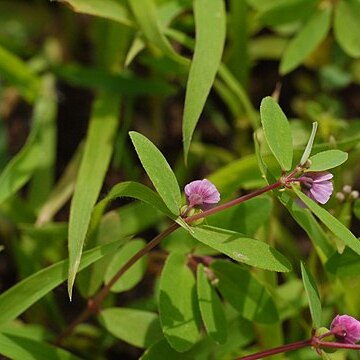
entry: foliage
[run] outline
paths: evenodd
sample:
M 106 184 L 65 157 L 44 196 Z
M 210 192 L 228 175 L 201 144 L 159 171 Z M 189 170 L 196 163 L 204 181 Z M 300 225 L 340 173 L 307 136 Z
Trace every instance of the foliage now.
M 323 358 L 356 360 L 358 353 L 340 349 L 330 354 L 323 352 L 321 327 L 328 328 L 337 313 L 360 317 L 360 247 L 358 228 L 360 217 L 359 185 L 360 163 L 360 89 L 360 1 L 354 0 L 74 0 L 46 1 L 3 0 L 0 4 L 0 244 L 0 356 L 16 359 L 233 359 L 307 338 L 304 348 L 290 358 L 314 359 L 318 355 L 309 347 L 313 345 Z M 205 178 L 212 182 L 220 193 L 221 202 L 213 207 L 188 205 L 182 189 L 191 181 Z M 334 191 L 329 203 L 321 205 L 306 195 L 306 172 L 332 172 L 334 181 L 320 184 Z

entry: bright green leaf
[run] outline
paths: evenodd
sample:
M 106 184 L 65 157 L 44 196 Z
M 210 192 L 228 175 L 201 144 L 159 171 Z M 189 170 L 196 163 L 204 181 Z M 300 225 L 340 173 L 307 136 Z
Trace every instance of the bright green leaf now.
M 360 3 L 356 0 L 342 0 L 337 3 L 335 8 L 334 31 L 335 37 L 337 41 L 342 48 L 349 56 L 357 58 L 360 57 Z
M 277 322 L 279 318 L 277 309 L 273 300 L 263 285 L 261 285 L 249 271 L 245 270 L 239 265 L 227 261 L 217 260 L 212 263 L 211 267 L 219 281 L 218 282 L 218 288 L 223 296 L 243 317 L 249 320 L 265 324 Z
M 130 136 L 141 162 L 143 166 L 154 186 L 166 205 L 173 214 L 179 215 L 182 202 L 180 189 L 176 178 L 171 168 L 162 154 L 153 143 L 144 136 L 137 132 L 131 131 Z
M 110 283 L 109 282 L 118 271 L 128 260 L 145 246 L 145 242 L 142 240 L 131 240 L 120 249 L 117 252 L 109 264 L 105 276 L 105 284 Z M 144 275 L 146 268 L 147 258 L 143 256 L 143 257 L 134 264 L 111 288 L 111 291 L 116 292 L 121 292 L 129 290 L 135 286 L 141 280 Z
M 260 110 L 262 124 L 268 145 L 283 170 L 288 170 L 292 167 L 293 152 L 292 137 L 290 127 L 287 118 L 278 104 L 272 97 L 267 97 L 262 100 Z
M 207 226 L 201 226 L 197 227 L 194 227 L 192 236 L 203 243 L 239 262 L 271 271 L 286 272 L 291 271 L 291 265 L 285 257 L 267 244 L 261 241 L 245 237 L 241 234 L 224 229 Z
M 188 79 L 185 101 L 183 119 L 183 137 L 185 160 L 187 157 L 193 133 L 213 83 L 220 64 L 224 46 L 226 33 L 226 18 L 225 5 L 223 0 L 194 0 L 194 10 L 196 33 L 196 39 L 195 48 Z
M 27 338 L 14 335 L 0 333 L 0 354 L 5 356 L 10 359 L 17 360 L 48 360 L 52 359 L 61 360 L 80 360 L 80 358 L 70 353 L 63 349 L 41 342 L 37 341 Z
M 155 4 L 154 0 L 127 0 L 128 4 L 139 27 L 148 41 L 159 48 L 164 54 L 168 56 L 174 60 L 183 64 L 187 64 L 188 60 L 176 53 L 167 39 L 164 35 L 160 27 L 159 15 Z
M 107 330 L 117 338 L 122 340 L 134 346 L 142 348 L 146 348 L 162 338 L 163 336 L 161 329 L 158 315 L 151 312 L 141 310 L 126 308 L 108 308 L 100 312 L 99 318 Z
M 124 25 L 129 26 L 134 26 L 133 20 L 128 12 L 123 0 L 57 0 L 69 5 L 76 12 L 87 14 L 104 18 L 116 21 Z
M 314 327 L 318 329 L 321 325 L 321 317 L 322 311 L 320 297 L 315 281 L 310 271 L 306 268 L 305 264 L 301 262 L 301 268 L 302 278 L 305 289 L 309 303 L 310 311 Z
M 317 129 L 318 125 L 318 123 L 317 122 L 313 122 L 312 127 L 312 131 L 305 149 L 300 161 L 300 165 L 304 165 L 308 159 L 311 153 L 313 144 Z
M 325 7 L 314 12 L 310 18 L 299 31 L 295 37 L 290 42 L 282 58 L 280 65 L 280 73 L 284 75 L 293 70 L 302 63 L 305 59 L 325 38 L 329 30 L 331 22 L 331 7 Z
M 340 239 L 355 252 L 360 255 L 360 240 L 355 237 L 350 230 L 345 227 L 340 221 L 308 197 L 295 187 L 292 187 L 296 194 L 300 199 L 329 230 L 336 236 Z
M 196 306 L 195 281 L 193 274 L 187 265 L 187 255 L 174 252 L 170 254 L 162 271 L 160 286 L 159 305 L 161 326 L 166 339 L 169 343 L 176 351 L 183 352 L 191 348 L 197 340 L 199 335 L 199 311 Z
M 225 320 L 225 313 L 220 299 L 218 295 L 213 287 L 209 282 L 207 278 L 205 270 L 203 265 L 199 264 L 197 271 L 197 291 L 200 311 L 207 332 L 216 342 L 221 343 L 225 343 L 227 336 L 227 324 Z
M 3 310 L 0 314 L 0 324 L 4 324 L 14 319 L 21 314 L 37 301 L 63 282 L 66 278 L 66 274 L 69 264 L 68 260 L 64 260 L 39 271 L 21 281 L 0 295 L 0 308 Z M 100 259 L 104 256 L 116 250 L 119 244 L 118 241 L 114 243 L 108 244 L 84 252 L 82 259 L 80 263 L 79 270 L 83 269 Z
M 320 152 L 310 157 L 311 165 L 308 171 L 322 171 L 330 169 L 338 166 L 344 163 L 348 158 L 348 154 L 340 150 L 329 150 Z
M 71 300 L 72 289 L 81 257 L 83 245 L 85 240 L 89 225 L 92 211 L 102 186 L 103 181 L 109 164 L 113 149 L 113 140 L 118 124 L 119 100 L 118 94 L 101 93 L 95 101 L 92 116 L 90 122 L 83 156 L 80 167 L 73 198 L 71 204 L 69 226 L 69 261 L 68 292 Z

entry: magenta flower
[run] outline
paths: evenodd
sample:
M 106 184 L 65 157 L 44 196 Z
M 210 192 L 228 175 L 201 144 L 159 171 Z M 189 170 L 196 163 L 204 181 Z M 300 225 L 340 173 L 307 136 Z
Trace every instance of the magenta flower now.
M 216 204 L 220 201 L 220 194 L 214 184 L 212 184 L 207 178 L 202 180 L 197 180 L 190 183 L 185 186 L 185 193 L 188 205 L 191 207 L 198 207 L 204 210 L 208 209 Z
M 324 171 L 322 172 L 307 172 L 302 176 L 297 179 L 301 182 L 301 187 L 303 192 L 309 197 L 313 200 L 321 204 L 325 204 L 329 199 L 333 191 L 333 185 L 331 181 L 333 175 L 328 172 Z
M 337 315 L 332 322 L 330 328 L 331 331 L 339 341 L 350 344 L 356 344 L 360 339 L 360 321 L 348 315 Z

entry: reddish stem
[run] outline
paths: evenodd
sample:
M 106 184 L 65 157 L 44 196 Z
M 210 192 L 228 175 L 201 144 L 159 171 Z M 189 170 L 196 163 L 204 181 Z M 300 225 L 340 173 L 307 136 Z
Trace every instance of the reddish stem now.
M 325 342 L 319 341 L 318 343 L 318 347 L 321 348 L 336 348 L 345 349 L 360 350 L 360 345 L 352 344 L 341 343 L 335 342 Z

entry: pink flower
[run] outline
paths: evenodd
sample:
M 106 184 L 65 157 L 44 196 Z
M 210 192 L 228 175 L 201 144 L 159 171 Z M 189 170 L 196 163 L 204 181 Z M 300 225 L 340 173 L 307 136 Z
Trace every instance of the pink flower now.
M 207 178 L 202 180 L 198 180 L 191 182 L 185 186 L 185 193 L 188 205 L 192 207 L 199 207 L 204 210 L 207 209 L 216 204 L 220 201 L 220 194 L 214 184 L 212 184 Z
M 360 341 L 360 322 L 356 319 L 348 315 L 337 315 L 332 322 L 330 329 L 337 339 L 345 343 L 354 344 Z
M 329 199 L 333 191 L 333 185 L 331 181 L 333 175 L 328 172 L 324 171 L 322 172 L 307 172 L 302 176 L 297 179 L 301 182 L 301 187 L 303 192 L 309 197 L 315 201 L 321 204 L 325 204 Z

